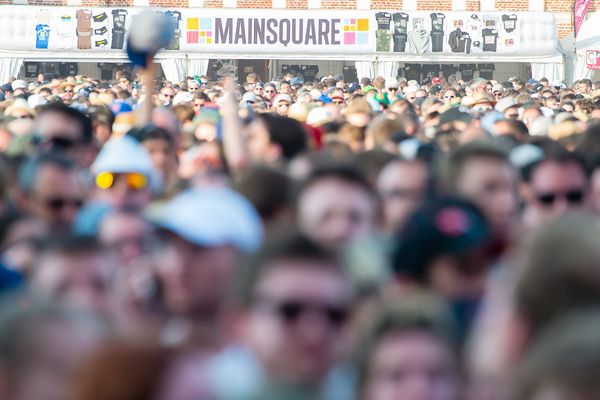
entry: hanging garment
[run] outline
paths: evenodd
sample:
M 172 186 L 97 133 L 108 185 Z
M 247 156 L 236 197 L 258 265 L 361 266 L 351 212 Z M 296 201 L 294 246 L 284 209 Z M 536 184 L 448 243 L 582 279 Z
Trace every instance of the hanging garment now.
M 482 33 L 483 39 L 483 52 L 497 52 L 498 31 L 495 29 L 483 29 Z
M 384 30 L 390 30 L 391 24 L 392 16 L 390 13 L 386 12 L 380 12 L 375 14 L 377 23 L 377 29 Z
M 70 15 L 61 15 L 60 20 L 58 24 L 57 33 L 58 42 L 56 47 L 70 49 L 74 47 L 74 39 L 76 35 L 76 27 L 74 21 L 76 20 Z
M 407 27 L 409 19 L 409 15 L 405 13 L 394 13 L 393 16 L 394 25 L 395 31 L 401 33 L 405 33 L 405 35 L 408 31 Z
M 46 49 L 48 48 L 49 40 L 50 29 L 48 25 L 44 24 L 37 24 L 35 30 L 36 28 L 36 48 L 42 49 Z
M 471 46 L 471 38 L 468 32 L 463 32 L 459 27 L 449 34 L 448 44 L 452 52 L 457 53 L 463 53 L 470 54 Z
M 430 14 L 432 26 L 432 31 L 443 32 L 444 30 L 444 25 L 445 15 L 442 13 L 432 13 Z
M 502 19 L 504 28 L 507 33 L 511 33 L 516 29 L 517 15 L 515 14 L 510 15 L 504 14 L 503 16 L 502 14 Z
M 390 31 L 388 30 L 382 29 L 378 29 L 376 32 L 376 51 L 381 52 L 389 52 L 390 50 L 392 35 Z
M 116 9 L 112 11 L 113 19 L 112 41 L 111 46 L 112 49 L 124 49 L 124 42 L 126 31 L 126 19 L 128 12 L 123 9 Z
M 430 38 L 428 32 L 424 29 L 419 30 L 414 30 L 408 33 L 408 41 L 410 45 L 413 52 L 420 54 L 424 54 L 428 49 Z
M 442 52 L 443 50 L 443 46 L 444 32 L 442 31 L 432 31 L 430 35 L 431 35 L 432 52 Z
M 393 16 L 394 25 L 393 42 L 393 52 L 405 52 L 406 47 L 409 15 L 405 13 L 394 13 Z

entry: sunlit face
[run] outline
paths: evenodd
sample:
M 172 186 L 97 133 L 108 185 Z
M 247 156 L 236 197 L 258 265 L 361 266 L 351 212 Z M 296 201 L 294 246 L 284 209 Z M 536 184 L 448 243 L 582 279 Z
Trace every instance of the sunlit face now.
M 450 350 L 442 341 L 429 332 L 415 330 L 406 332 L 391 333 L 383 337 L 376 346 L 368 366 L 368 372 L 362 400 L 456 400 L 459 396 L 459 383 L 456 365 Z
M 344 181 L 334 177 L 322 179 L 314 183 L 304 190 L 299 199 L 298 214 L 298 223 L 305 233 L 320 242 L 333 245 L 341 245 L 369 234 L 373 231 L 376 221 L 376 203 L 372 195 L 356 184 Z
M 345 347 L 346 331 L 346 323 L 349 317 L 351 289 L 348 281 L 330 261 L 306 258 L 308 259 L 285 259 L 273 262 L 271 267 L 260 280 L 255 290 L 255 302 L 247 312 L 245 330 L 245 340 L 256 354 L 266 370 L 271 375 L 288 381 L 314 384 L 320 382 L 331 368 L 339 359 Z

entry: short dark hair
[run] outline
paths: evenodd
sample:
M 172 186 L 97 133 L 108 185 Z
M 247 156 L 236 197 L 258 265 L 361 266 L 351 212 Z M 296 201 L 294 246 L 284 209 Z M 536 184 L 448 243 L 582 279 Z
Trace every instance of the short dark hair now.
M 82 143 L 89 143 L 93 141 L 92 126 L 92 121 L 86 114 L 61 102 L 51 102 L 39 108 L 38 116 L 48 113 L 58 113 L 69 119 L 74 120 L 79 122 L 81 126 L 81 139 Z
M 278 144 L 281 148 L 283 157 L 287 160 L 290 160 L 307 149 L 308 147 L 307 133 L 303 126 L 299 121 L 272 113 L 264 113 L 258 115 L 266 125 L 269 133 L 270 141 L 275 144 Z
M 152 124 L 148 124 L 142 127 L 135 127 L 131 129 L 127 132 L 127 136 L 129 136 L 141 143 L 143 143 L 148 140 L 162 140 L 166 141 L 172 145 L 173 139 L 169 132 L 162 128 L 156 126 Z
M 315 264 L 315 268 L 326 268 L 346 276 L 341 260 L 336 252 L 322 246 L 301 233 L 296 231 L 279 234 L 274 234 L 259 251 L 240 272 L 237 276 L 234 295 L 236 302 L 243 307 L 250 306 L 255 300 L 255 290 L 262 277 L 270 271 L 277 267 L 277 261 L 294 259 L 327 261 L 323 263 Z
M 269 220 L 273 218 L 289 204 L 291 187 L 292 183 L 288 175 L 280 170 L 264 165 L 254 165 L 247 170 L 242 172 L 235 184 L 236 189 L 249 200 L 253 203 L 263 220 Z
M 315 168 L 306 180 L 300 183 L 296 188 L 294 197 L 297 202 L 301 195 L 301 194 L 317 182 L 329 178 L 337 179 L 355 185 L 371 195 L 376 199 L 376 193 L 373 187 L 362 171 L 352 164 L 344 163 L 339 164 L 327 164 L 321 165 Z

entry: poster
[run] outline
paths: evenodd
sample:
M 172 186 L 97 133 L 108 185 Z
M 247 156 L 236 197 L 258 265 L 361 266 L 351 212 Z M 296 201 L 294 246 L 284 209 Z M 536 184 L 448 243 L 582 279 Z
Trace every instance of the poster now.
M 310 10 L 279 10 L 275 13 L 267 9 L 222 10 L 221 9 L 152 9 L 171 18 L 174 24 L 173 40 L 166 50 L 219 55 L 213 58 L 226 58 L 227 54 L 316 54 L 327 55 L 344 54 L 379 55 L 459 55 L 463 57 L 486 55 L 553 55 L 557 47 L 556 23 L 551 13 L 459 12 L 437 12 L 390 10 Z M 44 7 L 32 13 L 29 6 L 7 6 L 0 15 L 0 36 L 0 48 L 6 50 L 32 50 L 47 51 L 58 50 L 81 51 L 123 51 L 132 21 L 142 8 L 126 7 Z

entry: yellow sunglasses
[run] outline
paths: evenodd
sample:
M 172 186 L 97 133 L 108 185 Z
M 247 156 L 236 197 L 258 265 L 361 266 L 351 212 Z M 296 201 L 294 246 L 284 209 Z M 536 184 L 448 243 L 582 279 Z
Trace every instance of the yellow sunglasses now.
M 140 190 L 148 186 L 148 180 L 146 176 L 142 174 L 138 173 L 121 173 L 101 172 L 96 176 L 95 181 L 97 187 L 103 190 L 107 190 L 113 187 L 118 179 L 122 178 L 126 180 L 127 185 L 129 189 L 134 190 Z

